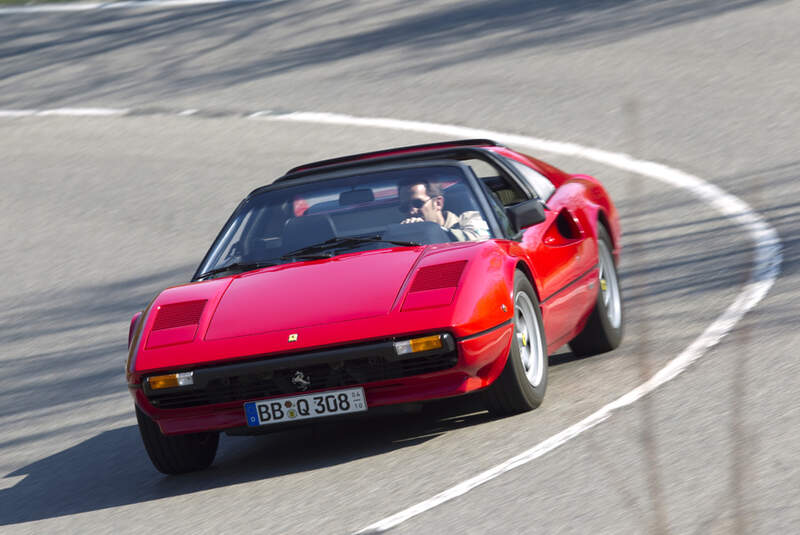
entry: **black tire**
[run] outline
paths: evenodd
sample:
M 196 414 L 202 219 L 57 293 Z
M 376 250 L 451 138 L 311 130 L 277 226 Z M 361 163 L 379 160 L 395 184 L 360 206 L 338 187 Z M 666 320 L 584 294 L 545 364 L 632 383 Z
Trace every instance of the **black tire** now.
M 542 403 L 547 386 L 548 370 L 548 356 L 540 305 L 531 284 L 524 274 L 518 271 L 515 275 L 514 286 L 514 331 L 511 345 L 504 370 L 498 378 L 485 392 L 485 403 L 490 413 L 501 416 L 519 413 L 534 409 Z
M 574 356 L 588 356 L 603 353 L 614 349 L 620 345 L 623 335 L 624 318 L 620 285 L 616 267 L 612 254 L 613 246 L 607 231 L 602 225 L 598 225 L 598 260 L 600 272 L 598 293 L 595 306 L 584 328 L 569 344 Z
M 216 454 L 219 438 L 219 432 L 209 432 L 169 436 L 162 434 L 157 424 L 136 406 L 136 413 L 139 429 L 147 452 L 155 468 L 162 473 L 173 475 L 204 469 L 211 465 Z

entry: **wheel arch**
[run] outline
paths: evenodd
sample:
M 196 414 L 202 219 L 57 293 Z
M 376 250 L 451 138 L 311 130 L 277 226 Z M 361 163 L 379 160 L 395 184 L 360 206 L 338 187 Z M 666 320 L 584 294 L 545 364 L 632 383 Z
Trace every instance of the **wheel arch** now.
M 605 210 L 601 206 L 597 213 L 597 225 L 601 226 L 605 229 L 606 233 L 611 241 L 612 249 L 612 256 L 615 264 L 619 265 L 619 255 L 621 246 L 619 242 L 620 238 L 618 230 L 615 233 L 615 227 L 613 227 Z M 599 235 L 598 229 L 595 229 L 596 236 Z
M 618 246 L 616 242 L 617 242 L 617 238 L 613 235 L 611 226 L 607 215 L 604 210 L 600 208 L 597 214 L 597 223 L 605 228 L 612 242 L 612 247 L 616 250 Z
M 537 285 L 535 278 L 529 266 L 522 260 L 518 259 L 514 267 L 514 271 L 521 271 L 529 281 L 536 295 L 537 301 L 541 304 L 542 298 L 541 300 L 540 290 Z M 513 287 L 513 279 L 512 280 L 512 289 Z
M 515 271 L 520 271 L 529 281 L 534 291 L 535 295 L 541 306 L 542 298 L 542 289 L 537 280 L 535 267 L 529 263 L 523 250 L 518 243 L 512 241 L 507 243 L 505 247 L 504 260 L 504 265 L 503 269 L 506 280 L 507 287 L 513 292 Z

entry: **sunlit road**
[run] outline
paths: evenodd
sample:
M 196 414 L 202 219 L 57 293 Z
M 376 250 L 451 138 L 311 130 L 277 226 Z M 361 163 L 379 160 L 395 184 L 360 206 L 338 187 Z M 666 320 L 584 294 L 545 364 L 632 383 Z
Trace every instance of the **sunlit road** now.
M 392 533 L 785 533 L 800 524 L 800 429 L 797 315 L 800 187 L 800 2 L 737 1 L 611 2 L 425 2 L 300 2 L 288 0 L 182 8 L 0 15 L 0 111 L 84 107 L 131 109 L 124 117 L 0 116 L 0 257 L 4 267 L 0 292 L 0 529 L 3 533 L 176 531 L 184 532 L 351 533 L 418 503 L 545 440 L 645 381 L 698 337 L 740 294 L 754 264 L 753 242 L 741 226 L 682 189 L 582 158 L 539 154 L 568 171 L 594 174 L 606 183 L 620 210 L 625 235 L 621 271 L 628 327 L 621 349 L 579 361 L 565 351 L 553 359 L 547 399 L 538 411 L 494 420 L 473 401 L 439 403 L 418 414 L 403 414 L 253 438 L 223 437 L 215 465 L 203 473 L 167 478 L 154 470 L 140 441 L 123 375 L 128 321 L 160 288 L 187 280 L 224 220 L 245 194 L 304 161 L 390 146 L 435 140 L 443 136 L 385 129 L 248 119 L 253 111 L 319 111 L 454 124 L 569 142 L 630 154 L 697 175 L 745 201 L 778 231 L 783 245 L 782 273 L 769 293 L 724 339 L 676 379 L 555 450 L 394 528 Z

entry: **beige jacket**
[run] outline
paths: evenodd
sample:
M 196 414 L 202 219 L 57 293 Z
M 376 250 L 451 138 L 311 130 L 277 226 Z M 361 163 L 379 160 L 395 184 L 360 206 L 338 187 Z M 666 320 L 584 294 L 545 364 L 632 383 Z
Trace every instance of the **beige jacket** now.
M 449 231 L 460 241 L 473 241 L 487 239 L 489 238 L 489 232 L 488 225 L 477 211 L 466 211 L 459 216 L 449 211 L 444 212 L 445 221 L 442 227 Z

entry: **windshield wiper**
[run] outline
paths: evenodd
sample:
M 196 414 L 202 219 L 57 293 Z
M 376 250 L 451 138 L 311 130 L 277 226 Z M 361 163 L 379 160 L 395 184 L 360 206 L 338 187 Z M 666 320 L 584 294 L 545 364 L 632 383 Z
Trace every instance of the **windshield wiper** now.
M 276 265 L 276 262 L 261 262 L 245 263 L 236 262 L 207 271 L 198 276 L 197 280 L 203 279 L 221 273 L 236 270 L 241 270 L 241 272 L 253 270 Z
M 404 241 L 383 239 L 379 234 L 372 236 L 353 236 L 335 237 L 318 244 L 310 245 L 288 253 L 282 256 L 281 259 L 287 259 L 301 257 L 325 258 L 330 256 L 328 255 L 318 254 L 326 250 L 344 248 L 361 244 L 374 242 L 391 244 L 401 246 L 419 246 L 419 243 L 411 241 Z

